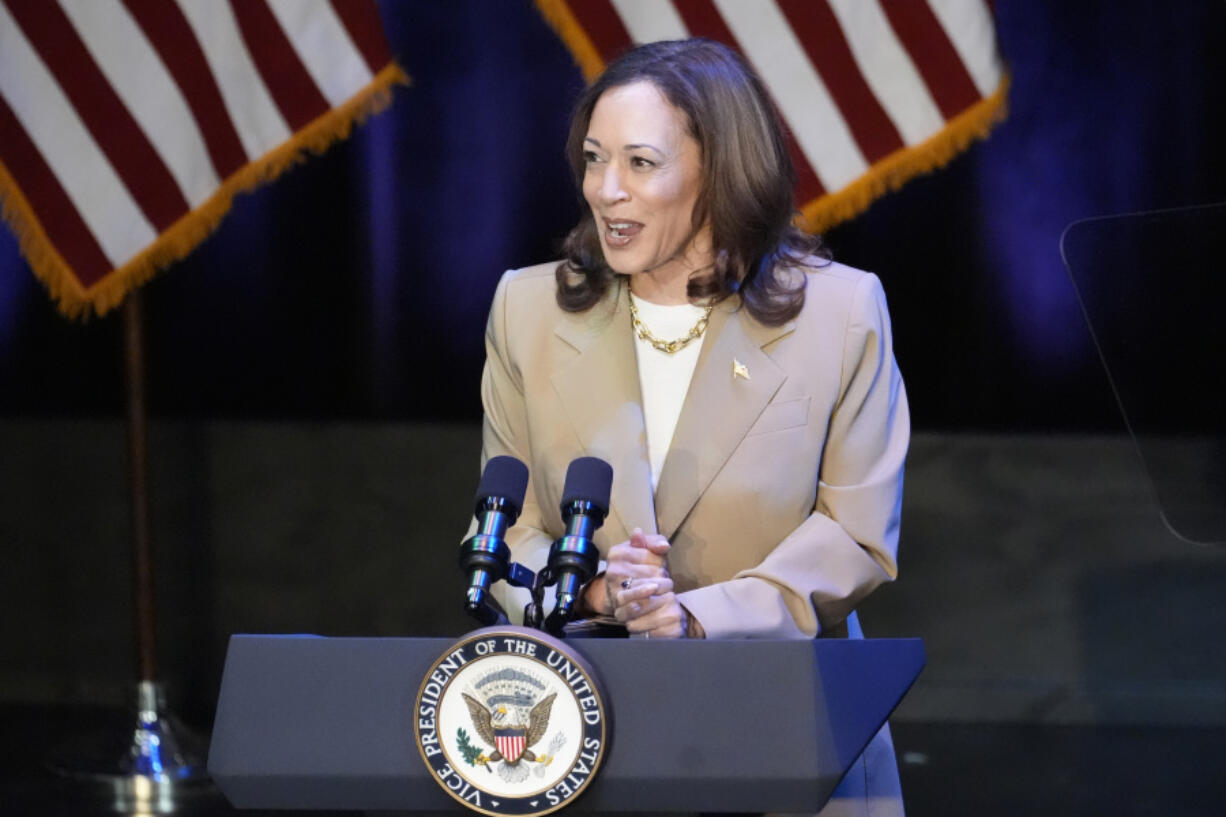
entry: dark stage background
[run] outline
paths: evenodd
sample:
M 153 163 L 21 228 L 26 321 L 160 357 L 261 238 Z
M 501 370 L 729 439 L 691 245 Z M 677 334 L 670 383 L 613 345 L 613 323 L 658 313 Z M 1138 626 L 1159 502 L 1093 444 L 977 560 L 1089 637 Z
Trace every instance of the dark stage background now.
M 894 719 L 911 813 L 1219 814 L 1226 792 L 1220 761 L 1226 728 L 1226 548 L 1193 547 L 1163 528 L 1058 252 L 1065 225 L 1089 216 L 1226 201 L 1226 2 L 996 0 L 1000 41 L 1013 75 L 1009 119 L 941 172 L 916 180 L 825 237 L 839 260 L 882 275 L 917 433 L 908 464 L 899 582 L 873 594 L 862 610 L 869 635 L 923 636 L 930 664 Z M 179 711 L 207 731 L 230 632 L 312 632 L 327 635 L 454 635 L 463 631 L 454 558 L 477 480 L 483 323 L 500 272 L 551 258 L 579 210 L 561 153 L 568 108 L 582 81 L 566 50 L 529 1 L 380 2 L 392 48 L 414 83 L 350 139 L 238 201 L 215 236 L 146 287 L 162 671 Z M 119 313 L 81 324 L 63 321 L 18 254 L 12 233 L 0 228 L 0 814 L 11 782 L 54 734 L 31 726 L 80 724 L 72 706 L 123 702 L 133 679 Z M 1186 395 L 1141 394 L 1161 427 L 1177 430 Z M 1158 281 L 1207 272 L 1153 266 L 1144 272 Z M 1180 328 L 1172 317 L 1146 331 L 1165 335 Z M 1085 283 L 1100 293 L 1112 290 L 1110 274 Z
M 152 403 L 160 416 L 413 420 L 476 420 L 483 320 L 500 272 L 551 258 L 578 210 L 561 152 L 569 104 L 582 84 L 578 69 L 530 2 L 446 2 L 382 3 L 389 40 L 414 85 L 397 91 L 394 106 L 347 141 L 253 195 L 241 197 L 219 231 L 196 252 L 148 286 Z M 1226 120 L 1220 114 L 1226 91 L 1226 6 L 1214 0 L 1161 4 L 1146 3 L 997 2 L 1001 44 L 1014 76 L 1008 121 L 938 174 L 917 180 L 826 237 L 839 260 L 880 273 L 887 287 L 917 428 L 1117 430 L 1117 416 L 1057 250 L 1060 233 L 1070 221 L 1089 216 L 1226 200 Z M 117 317 L 72 326 L 59 319 L 5 231 L 0 231 L 0 412 L 9 415 L 113 416 L 121 410 Z

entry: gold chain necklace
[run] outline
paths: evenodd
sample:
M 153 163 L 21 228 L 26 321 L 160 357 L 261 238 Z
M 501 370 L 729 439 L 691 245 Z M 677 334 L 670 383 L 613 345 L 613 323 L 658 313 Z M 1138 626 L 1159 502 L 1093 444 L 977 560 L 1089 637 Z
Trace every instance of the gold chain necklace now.
M 694 340 L 702 336 L 706 329 L 709 317 L 713 309 L 713 305 L 706 306 L 703 314 L 686 335 L 671 341 L 665 341 L 656 337 L 641 320 L 632 295 L 627 287 L 633 329 L 639 339 L 647 341 L 652 347 L 666 354 L 673 354 L 684 348 Z

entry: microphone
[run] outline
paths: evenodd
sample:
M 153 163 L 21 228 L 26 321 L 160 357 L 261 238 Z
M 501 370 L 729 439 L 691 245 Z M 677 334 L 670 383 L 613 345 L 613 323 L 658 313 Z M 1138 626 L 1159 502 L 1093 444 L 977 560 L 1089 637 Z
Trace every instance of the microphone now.
M 551 546 L 546 570 L 557 585 L 555 606 L 545 621 L 546 631 L 561 637 L 564 624 L 574 617 L 580 591 L 596 572 L 600 553 L 591 538 L 603 522 L 609 510 L 613 470 L 607 462 L 593 457 L 582 457 L 572 461 L 568 467 L 561 504 L 561 511 L 567 532 Z
M 506 577 L 511 553 L 504 539 L 506 531 L 517 520 L 523 505 L 528 479 L 528 467 L 518 459 L 508 456 L 495 456 L 487 462 L 476 494 L 475 513 L 478 523 L 477 532 L 460 545 L 459 565 L 468 577 L 464 610 L 487 627 L 498 623 L 502 615 L 488 597 L 490 585 Z

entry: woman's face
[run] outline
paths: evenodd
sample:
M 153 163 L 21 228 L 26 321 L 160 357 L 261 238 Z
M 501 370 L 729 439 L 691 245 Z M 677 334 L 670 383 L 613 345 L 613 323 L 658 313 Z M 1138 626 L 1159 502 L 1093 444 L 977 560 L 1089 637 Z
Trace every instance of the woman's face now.
M 688 271 L 705 263 L 691 241 L 693 211 L 701 188 L 701 160 L 699 144 L 687 131 L 685 115 L 671 105 L 651 82 L 641 81 L 609 89 L 599 97 L 591 116 L 585 141 L 586 169 L 583 184 L 584 197 L 592 210 L 606 261 L 613 271 L 624 274 L 651 272 L 662 278 L 688 277 Z

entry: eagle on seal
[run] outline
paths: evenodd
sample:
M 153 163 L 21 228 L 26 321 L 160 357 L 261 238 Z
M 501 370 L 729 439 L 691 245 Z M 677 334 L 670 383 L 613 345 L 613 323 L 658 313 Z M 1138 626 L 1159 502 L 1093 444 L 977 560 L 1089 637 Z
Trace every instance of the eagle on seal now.
M 529 748 L 542 739 L 547 729 L 552 706 L 556 697 L 556 691 L 534 705 L 529 713 L 527 724 L 511 724 L 506 722 L 507 714 L 505 707 L 496 707 L 493 711 L 466 693 L 462 693 L 470 713 L 476 732 L 483 741 L 497 748 L 487 759 L 492 762 L 502 760 L 509 766 L 516 766 L 521 759 L 536 761 L 539 757 Z

